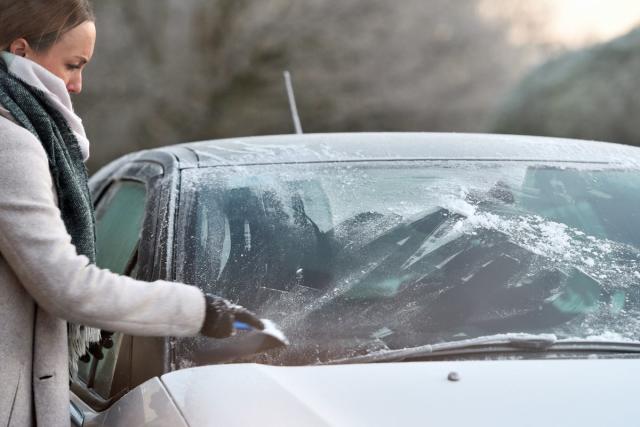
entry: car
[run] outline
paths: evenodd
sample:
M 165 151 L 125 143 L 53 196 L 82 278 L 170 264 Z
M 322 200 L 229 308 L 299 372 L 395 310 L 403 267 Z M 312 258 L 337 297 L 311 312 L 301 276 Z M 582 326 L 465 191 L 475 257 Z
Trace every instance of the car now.
M 78 379 L 72 381 L 71 414 L 75 426 L 225 426 L 554 425 L 570 426 L 637 425 L 640 415 L 635 402 L 640 376 L 640 148 L 598 142 L 509 135 L 434 133 L 354 133 L 268 136 L 187 143 L 129 154 L 100 169 L 89 181 L 96 208 L 98 266 L 144 280 L 164 279 L 189 283 L 243 305 L 278 324 L 290 340 L 289 347 L 266 344 L 258 331 L 240 331 L 230 339 L 137 337 L 114 333 L 109 346 L 80 364 Z

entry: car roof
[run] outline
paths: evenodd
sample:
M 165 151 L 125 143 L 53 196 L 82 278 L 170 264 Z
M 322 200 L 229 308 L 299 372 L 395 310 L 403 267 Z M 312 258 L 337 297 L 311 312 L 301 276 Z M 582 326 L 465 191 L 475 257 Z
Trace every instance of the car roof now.
M 318 134 L 258 136 L 194 142 L 159 148 L 145 152 L 144 157 L 170 153 L 179 161 L 180 168 L 299 163 L 434 159 L 451 160 L 479 160 L 522 161 L 528 160 L 570 162 L 611 163 L 634 167 L 640 167 L 640 148 L 610 143 L 559 138 L 490 134 L 454 133 L 326 133 Z

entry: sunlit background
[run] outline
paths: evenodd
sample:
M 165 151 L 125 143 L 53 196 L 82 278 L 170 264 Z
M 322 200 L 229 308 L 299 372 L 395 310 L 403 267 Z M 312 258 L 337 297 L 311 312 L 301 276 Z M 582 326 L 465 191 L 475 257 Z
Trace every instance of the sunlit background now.
M 92 141 L 91 171 L 122 154 L 136 150 L 195 140 L 263 134 L 289 133 L 293 130 L 282 80 L 282 70 L 291 70 L 304 129 L 309 132 L 364 131 L 448 131 L 521 133 L 601 139 L 636 145 L 640 128 L 635 123 L 640 104 L 635 95 L 640 67 L 640 36 L 631 31 L 640 23 L 640 2 L 629 0 L 318 0 L 310 3 L 290 0 L 105 0 L 95 3 L 99 37 L 94 60 L 85 73 L 85 90 L 75 101 Z
M 566 46 L 577 47 L 586 44 L 605 40 L 622 35 L 636 26 L 640 21 L 640 2 L 633 0 L 562 0 L 549 2 L 550 25 L 548 31 L 548 37 Z
M 629 31 L 640 23 L 640 2 L 633 0 L 534 0 L 514 1 L 510 4 L 500 0 L 484 0 L 479 3 L 479 11 L 488 18 L 502 18 L 507 20 L 511 26 L 510 39 L 514 44 L 549 43 L 556 45 L 560 48 L 578 48 L 593 43 L 604 41 L 621 35 Z M 523 11 L 522 15 L 518 16 L 518 11 Z

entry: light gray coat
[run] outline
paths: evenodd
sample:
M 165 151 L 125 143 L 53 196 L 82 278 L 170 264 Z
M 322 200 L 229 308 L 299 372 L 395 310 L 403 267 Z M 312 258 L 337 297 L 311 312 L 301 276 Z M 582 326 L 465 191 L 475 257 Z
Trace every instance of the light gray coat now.
M 46 154 L 39 141 L 30 133 L 4 117 L 0 116 L 0 426 L 29 426 L 35 424 L 46 427 L 69 426 L 68 350 L 66 321 L 137 335 L 165 335 L 180 336 L 197 334 L 204 320 L 205 302 L 201 290 L 191 286 L 160 281 L 148 283 L 117 275 L 88 264 L 88 259 L 77 254 L 60 216 Z

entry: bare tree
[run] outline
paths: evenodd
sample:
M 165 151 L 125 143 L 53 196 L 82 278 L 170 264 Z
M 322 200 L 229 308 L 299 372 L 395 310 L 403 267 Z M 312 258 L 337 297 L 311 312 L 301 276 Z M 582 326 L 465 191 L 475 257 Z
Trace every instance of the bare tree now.
M 404 0 L 398 3 L 385 0 L 316 0 L 310 3 L 290 0 L 103 0 L 95 3 L 99 36 L 94 62 L 88 70 L 85 93 L 76 101 L 94 143 L 90 167 L 94 169 L 108 160 L 131 150 L 200 139 L 290 132 L 292 128 L 281 75 L 284 68 L 292 71 L 304 129 L 311 132 L 403 130 L 446 131 L 477 131 L 483 129 L 499 98 L 531 62 L 531 50 L 511 43 L 509 16 L 491 20 L 481 13 L 480 6 L 489 2 L 511 4 L 515 14 L 523 11 L 527 3 L 510 0 Z

